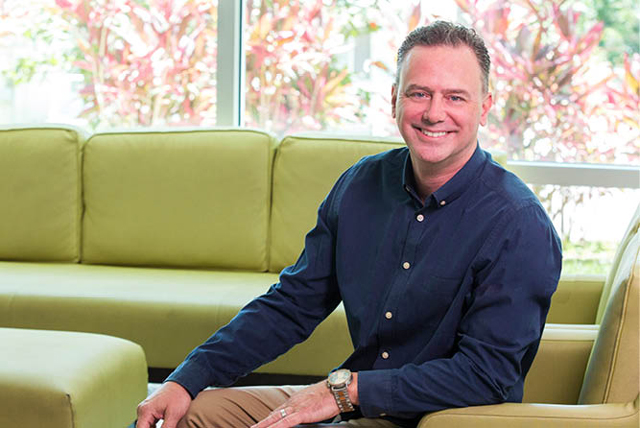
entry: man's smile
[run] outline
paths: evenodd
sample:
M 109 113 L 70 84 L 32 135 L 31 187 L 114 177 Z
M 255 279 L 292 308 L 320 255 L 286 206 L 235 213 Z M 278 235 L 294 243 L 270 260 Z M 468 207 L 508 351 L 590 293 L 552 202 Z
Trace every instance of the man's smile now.
M 417 130 L 424 135 L 431 138 L 436 138 L 443 137 L 450 133 L 450 131 L 430 131 L 426 129 L 418 127 L 413 127 Z

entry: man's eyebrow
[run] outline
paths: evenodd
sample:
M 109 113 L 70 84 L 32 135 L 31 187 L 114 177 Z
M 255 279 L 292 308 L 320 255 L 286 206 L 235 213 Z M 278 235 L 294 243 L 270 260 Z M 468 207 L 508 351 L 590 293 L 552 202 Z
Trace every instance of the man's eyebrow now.
M 412 84 L 408 85 L 405 91 L 406 92 L 408 92 L 414 90 L 422 90 L 426 92 L 432 92 L 432 90 L 428 87 L 415 84 Z
M 461 89 L 445 89 L 443 92 L 444 94 L 449 95 L 463 95 L 468 98 L 471 96 L 469 92 L 467 90 Z
M 442 92 L 446 95 L 463 95 L 468 98 L 472 95 L 465 89 L 451 88 L 452 89 L 444 89 Z M 406 88 L 405 93 L 414 90 L 421 90 L 427 92 L 434 92 L 434 90 L 426 86 L 415 84 L 411 84 Z

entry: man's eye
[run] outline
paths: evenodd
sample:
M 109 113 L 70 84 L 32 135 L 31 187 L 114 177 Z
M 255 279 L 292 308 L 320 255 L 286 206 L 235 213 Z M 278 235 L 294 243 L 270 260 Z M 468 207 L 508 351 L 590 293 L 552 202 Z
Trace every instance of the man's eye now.
M 449 97 L 450 100 L 456 102 L 464 101 L 464 99 L 463 98 L 458 96 L 453 95 Z
M 408 95 L 412 98 L 426 98 L 427 96 L 427 94 L 423 92 L 413 92 L 415 93 L 411 93 Z

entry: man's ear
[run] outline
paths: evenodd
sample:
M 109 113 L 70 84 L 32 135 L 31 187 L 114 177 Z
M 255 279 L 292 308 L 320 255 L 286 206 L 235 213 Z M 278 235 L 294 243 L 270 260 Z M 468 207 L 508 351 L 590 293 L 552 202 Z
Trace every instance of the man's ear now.
M 395 119 L 396 117 L 396 110 L 397 92 L 397 88 L 396 84 L 393 84 L 391 90 L 391 102 L 392 114 L 392 118 Z
M 487 120 L 488 114 L 493 103 L 492 97 L 491 93 L 487 93 L 482 103 L 481 110 L 480 125 L 485 126 L 487 122 Z

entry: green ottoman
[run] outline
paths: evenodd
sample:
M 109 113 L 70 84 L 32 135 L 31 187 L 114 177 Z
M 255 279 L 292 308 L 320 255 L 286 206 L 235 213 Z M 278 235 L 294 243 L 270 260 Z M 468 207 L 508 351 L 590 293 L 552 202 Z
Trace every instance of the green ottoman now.
M 145 356 L 141 347 L 129 341 L 104 335 L 53 331 L 0 328 L 0 427 L 17 428 L 124 428 L 136 419 L 136 406 L 147 395 L 147 369 Z

